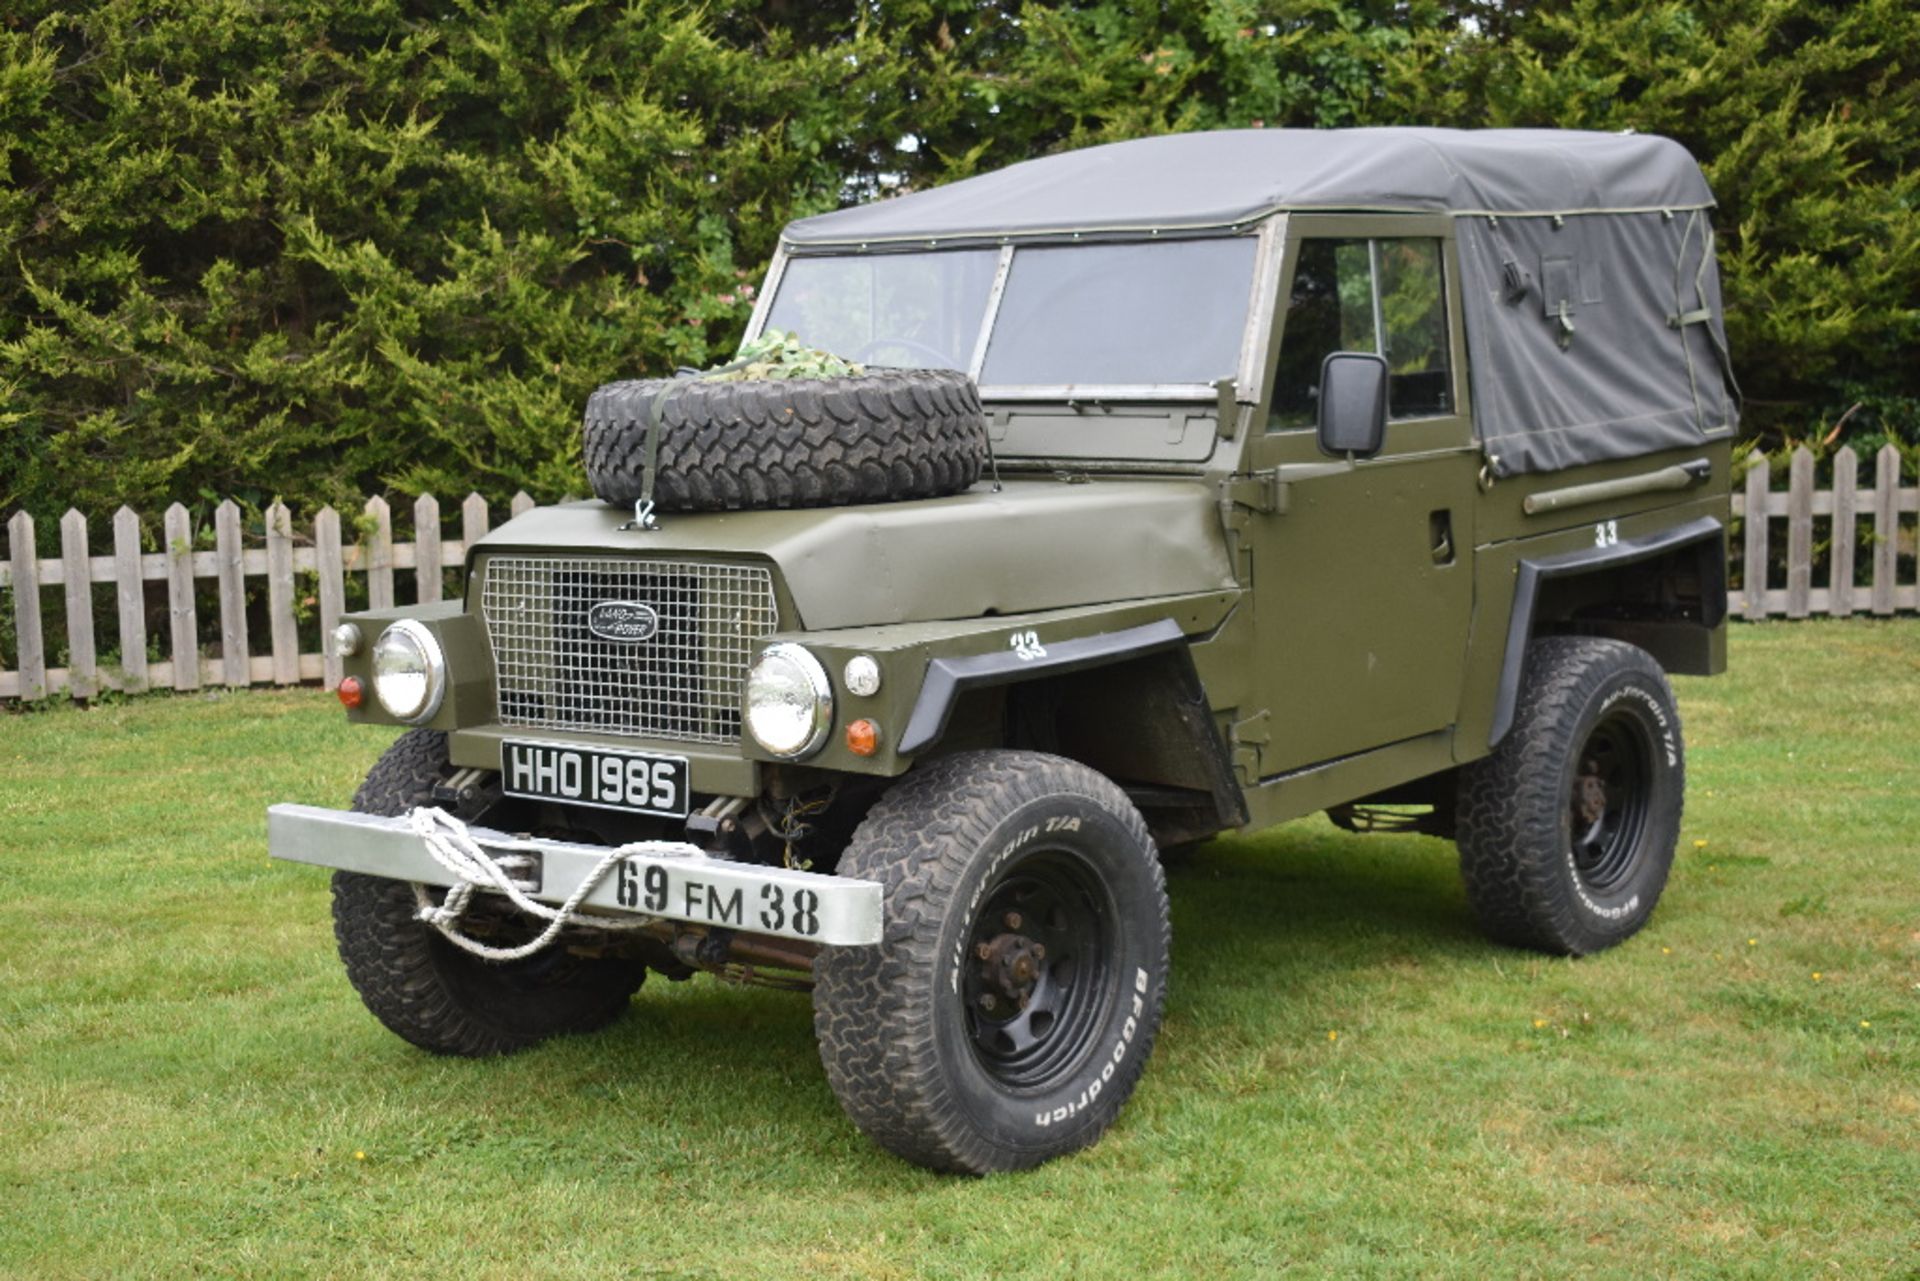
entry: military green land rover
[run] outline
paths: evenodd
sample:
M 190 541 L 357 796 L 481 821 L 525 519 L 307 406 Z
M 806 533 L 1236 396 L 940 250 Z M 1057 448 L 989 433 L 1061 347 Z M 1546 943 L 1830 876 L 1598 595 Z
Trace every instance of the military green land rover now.
M 1725 539 L 1735 409 L 1704 179 L 1684 150 L 1663 138 L 1566 132 L 1378 129 L 1201 133 L 1094 147 L 788 226 L 747 335 L 781 332 L 861 365 L 831 378 L 777 379 L 740 371 L 608 384 L 587 405 L 583 453 L 596 499 L 529 511 L 468 548 L 465 600 L 352 614 L 331 637 L 353 719 L 407 727 L 345 811 L 282 804 L 269 811 L 273 855 L 333 868 L 334 924 L 345 969 L 368 1008 L 398 1035 L 434 1053 L 488 1056 L 606 1024 L 650 971 L 810 990 L 826 1077 L 853 1122 L 890 1151 L 933 1168 L 982 1172 L 1031 1166 L 1096 1140 L 1136 1086 L 1161 1022 L 1171 943 L 1161 858 L 1185 845 L 1322 811 L 1350 829 L 1412 829 L 1456 840 L 1471 907 L 1497 942 L 1570 955 L 1611 947 L 1647 923 L 1669 873 L 1681 820 L 1685 757 L 1668 673 L 1715 674 L 1725 666 Z

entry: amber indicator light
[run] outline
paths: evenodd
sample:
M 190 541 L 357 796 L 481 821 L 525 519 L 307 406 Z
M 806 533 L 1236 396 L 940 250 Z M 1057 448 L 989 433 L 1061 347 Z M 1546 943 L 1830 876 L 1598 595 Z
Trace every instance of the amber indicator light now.
M 864 718 L 851 722 L 846 729 L 846 740 L 849 750 L 859 756 L 872 756 L 877 750 L 879 743 L 879 728 L 874 721 Z
M 350 709 L 360 707 L 364 698 L 363 684 L 357 677 L 349 676 L 342 679 L 336 690 L 337 696 L 342 705 Z

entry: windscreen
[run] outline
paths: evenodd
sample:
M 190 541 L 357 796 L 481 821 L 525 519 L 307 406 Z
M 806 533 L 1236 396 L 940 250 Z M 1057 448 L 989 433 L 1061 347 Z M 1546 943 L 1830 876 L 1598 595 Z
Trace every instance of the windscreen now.
M 1247 314 L 1256 244 L 1252 236 L 1169 242 L 1023 247 L 1015 253 L 979 381 L 984 387 L 1078 384 L 1201 384 L 1236 375 Z
M 997 249 L 859 256 L 792 257 L 786 265 L 764 327 L 792 332 L 807 344 L 851 360 L 874 365 L 967 370 L 973 357 L 998 261 Z

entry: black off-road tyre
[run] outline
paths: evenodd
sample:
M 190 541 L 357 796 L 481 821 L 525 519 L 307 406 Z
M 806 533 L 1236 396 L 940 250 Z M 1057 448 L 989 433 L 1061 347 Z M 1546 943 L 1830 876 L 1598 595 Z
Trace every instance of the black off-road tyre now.
M 390 1030 L 415 1045 L 438 1054 L 478 1057 L 520 1051 L 552 1036 L 597 1030 L 620 1015 L 645 976 L 645 965 L 627 960 L 576 958 L 556 947 L 519 961 L 492 963 L 464 952 L 416 918 L 413 886 L 397 880 L 339 871 L 332 881 L 334 929 L 339 953 L 350 980 L 366 1005 Z M 432 804 L 431 787 L 450 773 L 444 732 L 415 728 L 402 735 L 378 761 L 356 793 L 352 808 L 363 813 L 398 815 L 417 805 Z M 484 796 L 452 813 L 472 820 L 494 799 Z
M 1139 813 L 1116 786 L 1079 763 L 1031 751 L 967 752 L 930 762 L 895 785 L 869 813 L 840 862 L 841 874 L 880 881 L 885 887 L 884 938 L 876 947 L 827 949 L 816 963 L 815 1027 L 828 1080 L 849 1117 L 875 1142 L 910 1161 L 939 1170 L 984 1173 L 1030 1167 L 1094 1142 L 1112 1123 L 1143 1071 L 1162 1017 L 1170 942 L 1167 900 L 1156 852 Z
M 646 380 L 616 382 L 599 387 L 589 399 L 583 422 L 583 454 L 588 481 L 597 498 L 628 507 L 641 498 L 649 414 L 664 391 L 654 501 L 660 512 L 683 512 L 834 506 L 942 496 L 966 489 L 978 480 L 987 455 L 986 425 L 974 382 L 962 372 L 943 370 L 898 369 L 830 379 Z
M 1562 955 L 1586 955 L 1623 942 L 1648 922 L 1667 880 L 1680 831 L 1686 769 L 1680 719 L 1668 680 L 1654 657 L 1629 643 L 1595 638 L 1547 637 L 1529 645 L 1513 729 L 1493 754 L 1461 771 L 1457 839 L 1467 894 L 1485 932 L 1496 941 Z

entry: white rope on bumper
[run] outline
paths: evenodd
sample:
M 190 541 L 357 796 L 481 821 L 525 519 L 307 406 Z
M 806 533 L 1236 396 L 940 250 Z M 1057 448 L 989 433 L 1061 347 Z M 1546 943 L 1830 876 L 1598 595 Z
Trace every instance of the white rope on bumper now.
M 416 807 L 405 816 L 409 829 L 421 838 L 430 856 L 455 879 L 439 906 L 433 903 L 425 885 L 413 885 L 417 907 L 416 918 L 433 927 L 453 944 L 474 955 L 490 961 L 509 961 L 525 958 L 549 946 L 568 925 L 586 923 L 603 930 L 633 930 L 652 925 L 652 918 L 589 916 L 579 909 L 589 895 L 627 855 L 644 850 L 646 843 L 624 845 L 609 850 L 556 909 L 529 897 L 512 873 L 526 871 L 534 863 L 530 855 L 512 853 L 490 854 L 472 838 L 465 823 L 438 807 Z M 462 932 L 460 924 L 476 890 L 498 891 L 524 913 L 549 922 L 533 940 L 515 947 L 493 947 Z

